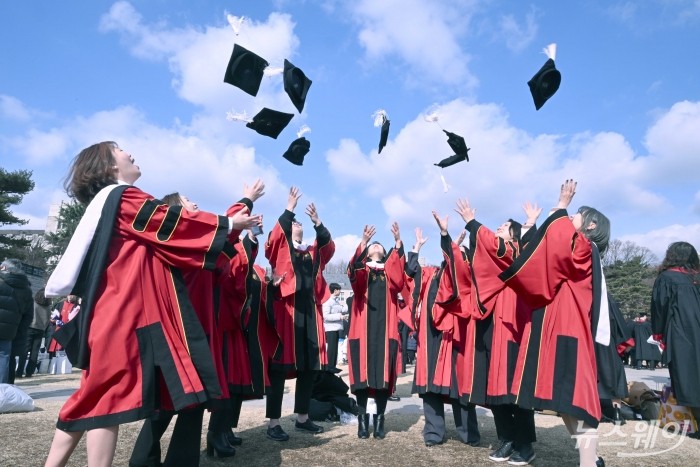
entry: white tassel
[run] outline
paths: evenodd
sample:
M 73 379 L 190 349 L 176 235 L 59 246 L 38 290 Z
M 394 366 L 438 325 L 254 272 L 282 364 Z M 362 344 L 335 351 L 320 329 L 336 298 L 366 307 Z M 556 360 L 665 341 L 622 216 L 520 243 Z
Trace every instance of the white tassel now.
M 446 193 L 448 192 L 450 187 L 447 183 L 441 171 L 440 177 L 443 185 L 443 189 L 444 193 Z
M 271 67 L 269 66 L 264 69 L 263 75 L 264 73 L 264 76 L 270 77 L 282 74 L 284 72 L 284 68 L 282 67 Z
M 434 111 L 424 117 L 424 120 L 427 122 L 438 122 L 439 118 L 439 115 L 437 111 Z
M 556 52 L 556 43 L 551 43 L 543 49 L 543 53 L 549 58 L 553 60 L 555 60 Z
M 237 114 L 233 112 L 227 112 L 226 117 L 227 121 L 243 121 L 249 123 L 253 121 L 252 119 L 248 117 L 245 111 L 242 113 Z
M 305 134 L 311 131 L 310 127 L 307 125 L 303 125 L 299 130 L 297 133 L 297 138 L 299 138 L 303 136 Z
M 387 114 L 385 110 L 381 109 L 379 109 L 372 114 L 372 118 L 374 119 L 374 125 L 375 127 L 379 127 L 383 125 L 383 124 L 387 119 Z
M 238 36 L 239 35 L 242 23 L 247 19 L 243 16 L 239 17 L 229 14 L 227 14 L 227 20 L 229 24 L 233 30 L 236 36 Z

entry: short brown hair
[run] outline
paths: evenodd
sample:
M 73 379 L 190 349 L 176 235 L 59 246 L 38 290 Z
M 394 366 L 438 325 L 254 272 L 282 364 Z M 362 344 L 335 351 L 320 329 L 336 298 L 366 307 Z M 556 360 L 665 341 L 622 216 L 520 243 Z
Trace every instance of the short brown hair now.
M 116 142 L 107 141 L 92 145 L 84 149 L 74 158 L 63 186 L 68 195 L 77 199 L 84 204 L 88 204 L 101 189 L 111 184 L 117 183 L 115 166 L 115 159 L 113 155 L 113 149 L 117 147 Z

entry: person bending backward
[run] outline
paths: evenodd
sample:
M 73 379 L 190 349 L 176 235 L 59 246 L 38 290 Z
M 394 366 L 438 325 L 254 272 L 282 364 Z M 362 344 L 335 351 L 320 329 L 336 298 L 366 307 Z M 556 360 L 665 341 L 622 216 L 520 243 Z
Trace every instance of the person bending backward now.
M 475 211 L 466 200 L 458 200 L 456 210 L 466 223 L 466 229 L 470 232 L 469 246 L 472 262 L 472 296 L 475 302 L 474 311 L 480 325 L 486 328 L 475 336 L 479 340 L 475 345 L 475 349 L 483 349 L 487 356 L 488 370 L 486 393 L 486 403 L 492 410 L 500 445 L 489 454 L 489 459 L 497 462 L 508 461 L 512 465 L 525 465 L 534 460 L 535 454 L 532 443 L 536 441 L 534 411 L 513 405 L 508 382 L 512 381 L 523 329 L 529 319 L 529 312 L 513 290 L 507 287 L 497 276 L 511 264 L 520 252 L 523 226 L 530 234 L 542 209 L 527 203 L 523 206 L 528 219 L 522 224 L 510 219 L 493 232 L 475 220 Z
M 604 465 L 603 459 L 597 456 L 597 428 L 601 415 L 601 411 L 597 382 L 594 340 L 606 345 L 610 342 L 607 308 L 593 308 L 593 296 L 602 284 L 594 279 L 594 270 L 601 268 L 599 254 L 606 249 L 610 235 L 610 222 L 601 212 L 589 207 L 582 207 L 571 217 L 566 210 L 575 194 L 576 182 L 568 179 L 561 187 L 558 203 L 512 265 L 498 276 L 532 309 L 531 320 L 524 330 L 511 391 L 515 396 L 515 403 L 526 409 L 549 409 L 560 413 L 570 434 L 576 435 L 581 467 Z
M 251 216 L 245 208 L 230 217 L 173 209 L 132 185 L 142 174 L 133 157 L 113 142 L 101 142 L 82 150 L 72 162 L 65 184 L 68 194 L 88 206 L 66 251 L 46 285 L 46 296 L 73 294 L 83 297 L 81 312 L 55 334 L 74 366 L 83 369 L 79 389 L 68 398 L 59 413 L 57 428 L 46 461 L 47 466 L 64 466 L 86 430 L 88 466 L 108 466 L 112 464 L 120 424 L 147 418 L 160 408 L 161 395 L 166 394 L 175 410 L 202 403 L 222 394 L 205 335 L 188 298 L 179 268 L 213 268 L 223 251 L 230 231 L 252 227 L 260 222 L 259 216 Z M 120 352 L 113 352 L 113 342 L 120 342 Z
M 212 429 L 212 422 L 222 411 L 222 407 L 227 404 L 230 396 L 224 372 L 222 354 L 222 345 L 216 317 L 221 315 L 222 305 L 216 310 L 214 295 L 218 283 L 224 275 L 229 277 L 231 267 L 225 256 L 220 255 L 215 271 L 196 269 L 183 269 L 181 273 L 192 305 L 206 336 L 222 394 L 220 399 L 209 401 L 208 408 L 213 411 L 210 420 L 210 428 L 207 434 L 207 452 L 212 454 L 214 450 L 220 457 L 235 455 L 235 449 L 228 444 L 226 434 Z M 179 411 L 164 463 L 160 464 L 160 440 L 176 412 L 172 410 L 161 410 L 156 416 L 146 419 L 132 451 L 129 463 L 130 467 L 137 467 L 153 465 L 171 466 L 182 465 L 199 465 L 202 420 L 205 406 L 202 404 Z M 258 179 L 251 187 L 244 185 L 244 197 L 230 209 L 229 215 L 244 209 L 252 210 L 253 203 L 264 194 L 264 183 Z M 185 196 L 175 192 L 162 197 L 162 202 L 173 208 L 173 212 L 177 212 L 178 208 L 193 213 L 200 211 L 198 205 Z M 228 239 L 230 243 L 237 243 L 240 231 L 233 230 Z M 245 282 L 245 274 L 237 279 Z
M 297 415 L 295 426 L 296 430 L 320 434 L 324 428 L 313 423 L 307 416 L 316 372 L 328 368 L 323 325 L 322 304 L 328 297 L 328 287 L 322 273 L 335 252 L 335 245 L 328 230 L 323 224 L 313 203 L 307 205 L 306 212 L 314 227 L 316 234 L 315 242 L 311 245 L 304 243 L 302 223 L 295 218 L 294 210 L 302 194 L 297 187 L 291 187 L 286 208 L 269 234 L 265 247 L 265 254 L 272 268 L 273 276 L 282 278 L 273 301 L 273 324 L 282 343 L 270 364 L 270 381 L 272 386 L 266 402 L 266 416 L 270 419 L 267 432 L 268 439 L 285 442 L 289 438 L 280 425 L 281 409 L 285 378 L 296 378 L 295 405 L 294 411 Z
M 690 408 L 696 420 L 700 420 L 700 264 L 696 249 L 689 242 L 675 242 L 669 246 L 652 290 L 651 319 L 654 338 L 665 348 L 664 352 L 668 354 L 668 363 L 671 382 L 678 404 Z M 699 436 L 697 431 L 689 436 L 697 439 Z
M 374 227 L 368 225 L 363 229 L 362 239 L 348 265 L 348 274 L 354 294 L 351 312 L 348 340 L 348 350 L 350 387 L 357 400 L 359 412 L 358 419 L 358 437 L 362 439 L 368 438 L 369 415 L 366 411 L 369 396 L 375 398 L 378 413 L 373 417 L 374 437 L 380 439 L 385 438 L 384 421 L 384 414 L 389 396 L 394 392 L 400 363 L 397 359 L 399 351 L 398 318 L 398 295 L 404 287 L 405 258 L 398 224 L 393 222 L 391 229 L 396 244 L 387 255 L 383 246 L 377 242 L 369 243 L 376 231 Z
M 420 249 L 427 240 L 420 229 L 416 229 L 416 242 L 412 252 L 408 252 L 407 270 L 412 278 L 419 281 L 414 285 L 420 291 L 416 296 L 418 304 L 415 315 L 417 337 L 416 364 L 412 393 L 417 393 L 422 400 L 425 422 L 423 433 L 425 445 L 430 447 L 444 443 L 446 438 L 444 403 L 451 404 L 460 442 L 474 446 L 479 445 L 480 437 L 474 404 L 461 405 L 456 369 L 460 344 L 459 339 L 460 321 L 469 319 L 462 304 L 461 290 L 468 285 L 459 279 L 466 276 L 468 266 L 463 260 L 459 246 L 467 231 L 462 232 L 456 242 L 452 241 L 447 229 L 447 217 L 441 218 L 432 212 L 440 230 L 441 246 L 444 259 L 440 267 L 419 267 L 417 259 Z

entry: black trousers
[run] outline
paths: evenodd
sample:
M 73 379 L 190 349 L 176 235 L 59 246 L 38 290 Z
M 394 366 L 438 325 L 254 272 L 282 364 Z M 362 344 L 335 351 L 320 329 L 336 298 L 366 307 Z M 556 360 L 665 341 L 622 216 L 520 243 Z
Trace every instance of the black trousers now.
M 160 441 L 174 415 L 178 415 L 165 459 L 161 467 L 174 467 L 187 465 L 198 466 L 200 461 L 201 436 L 204 406 L 200 405 L 191 409 L 187 409 L 176 413 L 172 412 L 162 413 L 155 417 L 146 419 L 134 446 L 129 463 L 129 467 L 139 467 L 159 464 L 161 455 Z
M 24 364 L 26 360 L 27 352 L 29 352 L 29 357 L 26 368 L 25 376 L 32 376 L 35 372 L 37 368 L 39 350 L 42 338 L 44 337 L 45 331 L 31 328 L 29 328 L 27 332 L 27 344 L 26 351 L 20 354 L 18 368 L 24 368 Z
M 338 349 L 339 337 L 339 331 L 326 331 L 325 333 L 327 345 L 328 369 L 335 369 L 337 364 Z
M 390 394 L 388 390 L 380 390 L 378 389 L 373 391 L 375 392 L 374 397 L 377 408 L 377 414 L 380 415 L 385 413 L 386 408 Z M 369 397 L 369 389 L 362 389 L 354 392 L 357 402 L 360 415 L 361 414 L 365 414 Z
M 531 443 L 536 441 L 536 436 L 534 416 L 534 411 L 522 408 L 514 404 L 504 404 L 491 406 L 498 438 L 502 441 L 513 441 L 514 444 Z
M 230 399 L 230 407 L 220 410 L 212 411 L 209 422 L 208 429 L 209 431 L 218 432 L 224 432 L 237 427 L 239 419 L 243 400 L 239 394 L 231 394 Z
M 443 397 L 437 394 L 430 393 L 422 394 L 425 423 L 423 434 L 424 441 L 429 441 L 440 442 L 445 438 L 446 430 L 444 411 L 444 401 Z M 461 404 L 456 400 L 450 400 L 453 412 L 454 421 L 460 441 L 464 443 L 478 443 L 480 440 L 480 435 L 475 407 L 474 403 L 466 406 Z
M 269 373 L 271 387 L 270 391 L 266 397 L 266 418 L 273 419 L 277 419 L 281 418 L 282 404 L 284 390 L 285 376 L 284 372 L 274 370 L 270 370 Z M 308 371 L 298 371 L 296 380 L 294 412 L 297 414 L 308 414 L 312 390 L 317 370 L 312 370 Z

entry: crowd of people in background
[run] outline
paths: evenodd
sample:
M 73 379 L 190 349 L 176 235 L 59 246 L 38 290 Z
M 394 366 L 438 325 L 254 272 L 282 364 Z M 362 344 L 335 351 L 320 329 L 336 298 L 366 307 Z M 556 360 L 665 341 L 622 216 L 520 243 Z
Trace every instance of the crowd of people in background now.
M 446 216 L 432 212 L 443 258 L 439 265 L 421 265 L 417 258 L 428 238 L 417 228 L 413 245 L 406 247 L 398 223 L 391 223 L 392 244 L 388 248 L 373 239 L 378 230 L 366 224 L 346 270 L 353 295 L 343 300 L 339 283 L 327 283 L 323 271 L 335 254 L 335 243 L 313 202 L 305 207 L 306 220 L 295 213 L 302 191 L 292 186 L 283 211 L 265 237 L 261 215 L 254 213 L 254 204 L 265 192 L 262 180 L 243 187 L 243 196 L 220 215 L 200 211 L 197 204 L 178 192 L 157 199 L 132 185 L 142 175 L 132 156 L 110 141 L 87 147 L 74 160 L 65 185 L 69 194 L 88 206 L 76 233 L 45 287 L 33 294 L 17 260 L 5 260 L 0 266 L 0 384 L 36 374 L 42 342 L 47 353 L 64 352 L 81 373 L 80 386 L 61 409 L 46 466 L 64 466 L 85 432 L 89 465 L 112 465 L 120 424 L 145 419 L 131 456 L 130 466 L 199 464 L 203 414 L 211 411 L 206 439 L 207 455 L 230 458 L 244 442 L 235 432 L 244 400 L 266 398 L 267 439 L 278 443 L 290 439 L 280 423 L 285 381 L 294 379 L 294 431 L 314 435 L 325 430 L 309 416 L 314 385 L 348 363 L 348 388 L 356 399 L 357 439 L 384 439 L 392 428 L 385 409 L 394 396 L 398 376 L 415 364 L 412 391 L 423 400 L 425 446 L 434 447 L 446 442 L 445 403 L 451 406 L 460 442 L 472 447 L 482 443 L 475 406 L 491 409 L 499 442 L 487 456 L 490 461 L 526 466 L 536 458 L 535 409 L 559 413 L 569 433 L 577 438 L 580 466 L 605 466 L 597 450 L 597 427 L 603 417 L 601 399 L 617 411 L 627 391 L 623 358 L 634 368 L 668 365 L 678 401 L 700 416 L 700 267 L 696 250 L 685 241 L 670 245 L 654 287 L 651 309 L 627 324 L 606 287 L 600 258 L 610 239 L 610 220 L 597 209 L 584 205 L 571 215 L 568 211 L 577 183 L 569 179 L 561 186 L 557 203 L 538 227 L 541 207 L 524 203 L 525 222 L 509 219 L 493 231 L 479 222 L 468 199 L 459 199 L 454 209 L 464 223 L 453 240 Z M 161 455 L 160 439 L 175 416 L 176 421 L 165 458 Z M 307 221 L 314 233 L 311 244 L 303 236 Z M 270 264 L 267 269 L 255 262 L 261 252 Z M 118 341 L 123 351 L 114 353 L 108 343 Z

